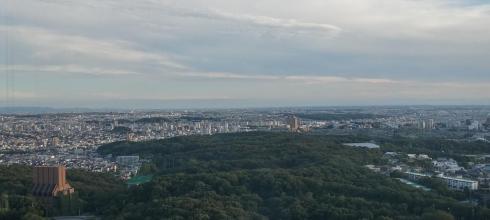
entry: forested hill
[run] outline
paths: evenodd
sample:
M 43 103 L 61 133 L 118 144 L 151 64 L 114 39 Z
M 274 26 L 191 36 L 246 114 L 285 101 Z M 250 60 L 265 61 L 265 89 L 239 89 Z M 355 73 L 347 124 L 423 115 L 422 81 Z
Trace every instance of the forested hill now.
M 108 174 L 99 173 L 95 173 L 79 170 L 67 170 L 67 180 L 75 189 L 75 195 L 72 195 L 73 205 L 73 210 L 66 210 L 60 206 L 61 200 L 55 200 L 55 205 L 46 207 L 46 201 L 41 199 L 37 199 L 31 195 L 32 183 L 32 167 L 16 165 L 11 166 L 0 166 L 0 220 L 27 220 L 50 219 L 46 216 L 61 215 L 74 215 L 79 212 L 103 215 L 105 210 L 115 206 L 120 199 L 119 195 L 125 194 L 127 189 L 122 181 Z
M 435 194 L 414 189 L 386 176 L 376 174 L 364 168 L 363 165 L 381 163 L 382 151 L 345 147 L 340 143 L 354 141 L 348 137 L 331 137 L 319 135 L 280 133 L 243 133 L 208 136 L 181 137 L 164 140 L 135 143 L 120 142 L 102 146 L 98 151 L 103 154 L 124 155 L 140 155 L 151 159 L 152 163 L 142 169 L 142 173 L 152 173 L 155 177 L 152 182 L 131 189 L 121 199 L 125 203 L 109 204 L 110 209 L 103 214 L 109 219 L 199 219 L 454 219 L 490 219 L 488 209 L 467 206 L 459 203 L 453 199 Z

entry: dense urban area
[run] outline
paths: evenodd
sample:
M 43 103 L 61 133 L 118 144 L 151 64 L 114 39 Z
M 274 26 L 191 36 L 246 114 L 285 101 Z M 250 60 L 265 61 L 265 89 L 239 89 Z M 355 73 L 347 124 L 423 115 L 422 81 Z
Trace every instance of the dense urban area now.
M 349 211 L 346 219 L 357 219 L 361 216 L 379 217 L 406 216 L 409 220 L 415 216 L 452 215 L 461 219 L 484 219 L 489 216 L 490 211 L 486 209 L 490 196 L 490 108 L 477 106 L 404 106 L 400 107 L 350 107 L 201 110 L 67 112 L 4 111 L 0 116 L 0 168 L 7 170 L 17 169 L 29 180 L 29 167 L 50 166 L 65 166 L 68 170 L 68 179 L 80 193 L 81 200 L 88 204 L 78 207 L 78 214 L 85 212 L 110 219 L 138 219 L 148 207 L 155 206 L 154 202 L 133 212 L 131 206 L 115 203 L 113 208 L 122 209 L 123 213 L 103 212 L 93 206 L 102 202 L 112 203 L 88 193 L 91 189 L 84 178 L 93 175 L 112 186 L 113 190 L 134 190 L 127 193 L 155 194 L 156 185 L 166 181 L 167 187 L 176 187 L 154 199 L 175 199 L 184 196 L 195 199 L 206 199 L 221 203 L 231 199 L 213 185 L 207 174 L 220 176 L 233 171 L 239 169 L 254 172 L 262 172 L 266 169 L 293 169 L 294 176 L 299 172 L 324 172 L 313 167 L 307 171 L 313 162 L 335 174 L 341 170 L 342 160 L 348 160 L 349 166 L 360 166 L 354 172 L 361 172 L 364 179 L 382 175 L 388 187 L 409 187 L 400 189 L 400 193 L 410 190 L 430 195 L 450 198 L 459 205 L 432 202 L 432 212 L 409 202 L 399 202 L 408 206 L 398 213 L 392 212 L 361 212 Z M 255 187 L 272 187 L 266 183 L 260 186 L 246 186 L 250 193 L 235 203 L 243 203 L 247 198 L 257 202 L 253 209 L 243 204 L 234 211 L 227 206 L 222 207 L 221 214 L 211 212 L 209 207 L 192 206 L 190 213 L 176 211 L 163 213 L 167 218 L 206 219 L 202 214 L 212 219 L 223 219 L 241 217 L 252 218 L 288 219 L 297 214 L 301 219 L 301 213 L 276 212 L 267 199 L 270 195 L 255 191 Z M 303 217 L 313 219 L 345 216 L 332 210 L 314 214 L 312 208 L 304 206 Z M 180 207 L 184 201 L 162 201 L 162 205 L 168 208 Z M 304 158 L 295 158 L 287 153 L 293 150 L 299 152 L 307 152 L 309 156 Z M 202 184 L 196 189 L 178 189 L 179 184 Z M 364 198 L 370 200 L 370 196 L 360 194 L 349 197 L 347 192 L 347 199 Z M 9 198 L 2 198 L 0 202 L 5 212 Z M 258 149 L 247 151 L 239 146 L 250 146 Z M 349 179 L 353 188 L 359 183 L 346 177 L 335 177 Z M 14 193 L 4 185 L 2 193 Z M 144 202 L 135 197 L 124 201 Z M 458 206 L 470 207 L 471 211 L 464 211 Z M 46 208 L 40 208 L 45 211 L 37 214 L 46 217 Z M 314 203 L 320 202 L 319 198 L 313 196 Z M 234 146 L 240 155 L 229 149 Z M 326 152 L 330 152 L 323 158 L 318 158 Z M 202 195 L 209 191 L 217 194 Z M 7 181 L 8 177 L 4 176 L 0 181 Z M 277 149 L 274 154 L 267 150 Z M 329 148 L 323 150 L 322 143 Z M 271 146 L 264 150 L 261 146 Z M 196 195 L 190 193 L 197 190 Z M 442 209 L 447 206 L 454 208 Z

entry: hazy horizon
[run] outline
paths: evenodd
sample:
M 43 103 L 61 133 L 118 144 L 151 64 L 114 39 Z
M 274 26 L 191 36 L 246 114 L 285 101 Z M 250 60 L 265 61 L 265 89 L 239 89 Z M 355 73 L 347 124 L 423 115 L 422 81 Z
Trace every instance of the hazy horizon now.
M 360 108 L 403 107 L 439 107 L 443 108 L 452 107 L 458 108 L 465 107 L 475 107 L 490 108 L 490 105 L 480 104 L 454 104 L 448 103 L 442 104 L 424 103 L 414 104 L 408 103 L 386 104 L 370 104 L 366 103 L 348 104 L 319 104 L 297 103 L 297 105 L 284 103 L 267 104 L 264 102 L 256 102 L 248 100 L 188 100 L 184 101 L 180 100 L 169 100 L 165 101 L 157 100 L 147 101 L 137 100 L 129 101 L 119 100 L 119 102 L 114 102 L 85 105 L 79 103 L 71 105 L 31 105 L 27 104 L 11 106 L 0 106 L 0 113 L 6 113 L 19 111 L 22 112 L 68 112 L 75 110 L 80 112 L 103 111 L 129 111 L 134 110 L 138 111 L 193 110 L 215 110 L 238 109 L 285 109 L 289 108 L 293 109 L 297 108 L 299 109 L 304 108 L 313 109 L 317 108 L 324 109 Z

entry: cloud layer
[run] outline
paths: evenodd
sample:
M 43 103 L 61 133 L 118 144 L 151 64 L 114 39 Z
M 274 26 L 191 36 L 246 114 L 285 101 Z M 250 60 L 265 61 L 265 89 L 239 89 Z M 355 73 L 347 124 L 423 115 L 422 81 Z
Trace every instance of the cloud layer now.
M 300 100 L 307 100 L 307 104 L 394 104 L 398 101 L 405 103 L 461 103 L 490 104 L 490 95 L 482 91 L 490 87 L 490 28 L 490 4 L 478 3 L 471 4 L 462 0 L 430 0 L 422 1 L 400 0 L 306 0 L 302 1 L 282 0 L 251 1 L 233 0 L 190 0 L 186 1 L 164 0 L 144 0 L 140 1 L 120 0 L 0 0 L 2 7 L 0 18 L 0 70 L 5 83 L 0 85 L 0 100 L 15 100 L 20 103 L 37 97 L 48 102 L 51 96 L 59 100 L 96 100 L 102 97 L 124 99 L 186 99 L 193 98 L 212 99 L 283 100 L 289 98 L 292 106 Z

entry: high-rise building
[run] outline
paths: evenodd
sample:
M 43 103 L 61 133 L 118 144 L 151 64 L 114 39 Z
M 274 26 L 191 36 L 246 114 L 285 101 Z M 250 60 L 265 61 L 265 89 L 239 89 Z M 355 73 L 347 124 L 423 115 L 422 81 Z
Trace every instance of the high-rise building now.
M 434 129 L 436 127 L 436 123 L 435 123 L 434 119 L 429 119 L 425 125 L 426 125 L 426 129 Z
M 490 116 L 483 125 L 484 126 L 486 130 L 490 130 Z
M 479 130 L 480 128 L 480 122 L 475 120 L 472 120 L 472 123 L 468 126 L 468 130 Z
M 293 117 L 289 118 L 288 122 L 289 126 L 289 130 L 292 132 L 298 132 L 300 128 L 300 122 L 299 118 L 295 117 L 297 116 L 291 116 Z
M 40 197 L 56 197 L 62 195 L 68 195 L 74 193 L 74 188 L 70 186 L 66 180 L 66 168 L 63 166 L 54 166 L 50 167 L 46 166 L 42 166 L 38 167 L 34 167 L 33 174 L 33 184 L 32 195 Z
M 58 147 L 60 144 L 60 139 L 57 137 L 53 137 L 51 142 L 53 147 Z

